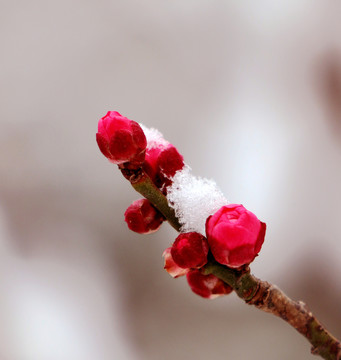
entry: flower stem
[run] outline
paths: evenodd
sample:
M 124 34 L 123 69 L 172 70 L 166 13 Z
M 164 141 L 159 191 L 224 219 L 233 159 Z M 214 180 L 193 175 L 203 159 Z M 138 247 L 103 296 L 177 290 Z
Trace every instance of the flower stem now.
M 341 360 L 341 344 L 316 318 L 309 310 L 304 303 L 300 301 L 296 302 L 292 300 L 277 287 L 269 283 L 256 278 L 251 274 L 248 266 L 238 269 L 232 269 L 218 263 L 212 257 L 203 269 L 204 274 L 212 274 L 219 278 L 232 287 L 239 297 L 247 303 L 256 307 L 266 312 L 271 313 L 281 318 L 291 325 L 312 344 L 312 353 L 318 355 L 327 360 Z M 141 169 L 133 170 L 121 169 L 122 174 L 129 180 L 134 189 L 150 201 L 165 217 L 173 228 L 180 232 L 181 225 L 175 215 L 174 209 L 169 206 L 167 199 L 164 195 L 154 184 L 147 174 Z

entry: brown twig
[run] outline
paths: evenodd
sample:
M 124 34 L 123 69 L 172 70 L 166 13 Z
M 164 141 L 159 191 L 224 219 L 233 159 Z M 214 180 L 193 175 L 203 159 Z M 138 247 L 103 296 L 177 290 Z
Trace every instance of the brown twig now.
M 318 355 L 327 360 L 341 360 L 341 344 L 317 319 L 301 300 L 297 302 L 291 299 L 278 288 L 276 286 L 260 280 L 250 274 L 249 268 L 247 267 L 239 271 L 225 267 L 215 262 L 211 262 L 206 265 L 204 270 L 206 274 L 213 274 L 230 285 L 234 289 L 238 296 L 248 304 L 253 305 L 259 309 L 277 316 L 281 318 L 291 325 L 309 341 L 312 345 L 312 353 Z
M 304 303 L 300 301 L 296 302 L 292 300 L 277 287 L 264 281 L 259 280 L 251 274 L 248 266 L 238 270 L 229 268 L 218 263 L 212 258 L 203 269 L 204 273 L 209 274 L 213 274 L 231 286 L 240 298 L 244 300 L 247 304 L 252 305 L 264 311 L 280 317 L 292 326 L 308 340 L 312 345 L 312 353 L 318 355 L 327 360 L 341 360 L 341 343 L 329 332 L 325 328 L 308 309 Z M 150 201 L 165 217 L 173 228 L 180 232 L 181 225 L 176 217 L 173 209 L 169 205 L 167 199 L 164 195 L 154 184 L 147 174 L 141 169 L 133 170 L 121 169 L 122 173 L 130 182 L 134 189 Z

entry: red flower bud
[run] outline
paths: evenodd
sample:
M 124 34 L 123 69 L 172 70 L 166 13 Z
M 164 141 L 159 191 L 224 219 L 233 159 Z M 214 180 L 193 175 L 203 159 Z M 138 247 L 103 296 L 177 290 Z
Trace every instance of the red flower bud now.
M 182 276 L 186 274 L 191 270 L 189 269 L 185 269 L 178 266 L 174 261 L 171 254 L 171 246 L 164 251 L 162 255 L 164 258 L 164 268 L 172 277 L 176 278 L 180 276 Z
M 142 234 L 149 234 L 154 232 L 158 230 L 164 220 L 163 216 L 157 209 L 153 207 L 149 200 L 145 199 L 140 199 L 133 202 L 128 208 L 125 212 L 125 220 L 130 230 Z
M 147 148 L 145 156 L 145 161 L 143 165 L 143 169 L 159 189 L 162 185 L 162 183 L 159 174 L 158 158 L 162 150 L 163 149 L 156 147 L 154 147 L 150 149 Z
M 183 157 L 172 144 L 168 144 L 167 146 L 161 145 L 158 147 L 147 148 L 145 160 L 143 167 L 146 172 L 150 177 L 154 183 L 158 188 L 163 189 L 171 184 L 170 178 L 174 176 L 177 170 L 183 169 L 184 164 Z
M 109 160 L 115 164 L 122 164 L 128 162 L 134 167 L 139 167 L 143 163 L 145 155 L 145 151 L 147 144 L 146 138 L 143 131 L 138 123 L 123 116 L 117 112 L 113 111 L 109 111 L 104 117 L 99 120 L 98 127 L 98 132 L 96 135 L 96 140 L 101 151 Z
M 212 299 L 222 295 L 226 295 L 232 292 L 233 289 L 231 287 L 215 276 L 211 274 L 209 275 L 204 275 L 198 270 L 192 270 L 186 275 L 188 283 L 194 293 L 205 298 Z
M 190 232 L 186 233 L 183 233 L 178 236 L 172 246 L 171 250 L 171 254 L 175 263 L 182 268 L 199 268 L 203 266 L 207 263 L 207 256 L 209 249 L 208 242 L 204 236 L 196 232 Z
M 183 157 L 177 150 L 174 146 L 170 144 L 170 146 L 169 146 L 163 150 L 161 152 L 158 158 L 158 162 L 161 175 L 166 179 L 168 179 L 174 176 L 176 172 L 177 171 L 183 168 L 184 164 L 183 159 Z
M 266 224 L 258 220 L 256 216 L 241 205 L 232 204 L 221 208 L 213 215 L 208 218 L 206 222 L 206 234 L 211 251 L 216 260 L 220 263 L 229 267 L 236 268 L 252 262 L 259 252 L 264 241 L 266 228 Z

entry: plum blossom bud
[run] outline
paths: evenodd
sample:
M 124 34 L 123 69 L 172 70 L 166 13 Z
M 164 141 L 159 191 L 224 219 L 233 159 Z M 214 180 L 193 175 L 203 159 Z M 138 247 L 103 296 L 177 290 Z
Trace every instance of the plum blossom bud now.
M 183 157 L 172 144 L 165 145 L 161 143 L 159 147 L 153 147 L 149 149 L 147 148 L 145 160 L 143 168 L 150 177 L 154 183 L 157 187 L 163 190 L 172 183 L 171 179 L 175 174 L 176 172 L 184 167 Z
M 222 295 L 226 295 L 232 292 L 233 289 L 228 285 L 214 275 L 213 274 L 207 275 L 203 275 L 200 270 L 192 270 L 186 275 L 188 283 L 193 292 L 200 296 L 205 297 L 203 298 L 213 299 Z
M 125 220 L 130 230 L 131 230 L 140 234 L 149 234 L 154 232 L 158 230 L 164 220 L 163 216 L 157 209 L 153 207 L 149 200 L 145 199 L 140 199 L 135 201 L 129 206 L 125 212 Z
M 231 204 L 222 207 L 213 215 L 209 217 L 206 222 L 206 233 L 211 252 L 217 261 L 222 264 L 233 268 L 237 268 L 241 266 L 252 262 L 259 252 L 264 241 L 266 228 L 266 224 L 262 222 L 251 212 L 246 209 L 241 205 L 235 204 Z
M 176 172 L 184 167 L 183 157 L 174 146 L 171 144 L 161 152 L 158 158 L 158 163 L 160 171 L 161 178 L 165 182 L 175 175 Z
M 96 140 L 101 151 L 112 163 L 120 165 L 128 162 L 131 168 L 136 168 L 141 166 L 145 157 L 145 150 L 147 145 L 147 141 L 143 131 L 138 123 L 123 116 L 115 111 L 109 111 L 104 117 L 99 120 L 98 127 L 98 132 L 96 135 Z
M 209 249 L 208 242 L 204 236 L 196 232 L 190 232 L 186 233 L 183 233 L 178 236 L 172 246 L 171 250 L 171 254 L 175 263 L 182 268 L 199 268 L 203 266 L 207 263 L 207 257 Z
M 159 174 L 158 158 L 162 150 L 161 148 L 155 147 L 154 147 L 150 149 L 149 150 L 147 146 L 145 157 L 145 160 L 143 165 L 143 169 L 148 175 L 156 186 L 159 188 L 163 185 L 162 184 Z
M 164 269 L 174 278 L 176 278 L 187 274 L 190 270 L 191 269 L 185 269 L 178 266 L 174 261 L 171 254 L 171 246 L 164 251 L 162 255 L 164 258 Z

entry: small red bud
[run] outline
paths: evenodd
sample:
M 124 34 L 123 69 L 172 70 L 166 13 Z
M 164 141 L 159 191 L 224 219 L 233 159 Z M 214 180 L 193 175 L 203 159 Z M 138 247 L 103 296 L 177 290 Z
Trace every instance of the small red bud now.
M 164 251 L 162 256 L 164 257 L 164 268 L 172 277 L 176 278 L 187 274 L 190 270 L 191 269 L 185 269 L 178 266 L 174 261 L 171 254 L 171 246 Z
M 174 146 L 170 144 L 170 146 L 169 146 L 162 151 L 161 152 L 158 159 L 160 171 L 163 176 L 164 177 L 169 179 L 170 178 L 174 176 L 176 172 L 177 171 L 183 168 L 184 164 L 183 157 Z
M 231 293 L 233 289 L 228 285 L 214 275 L 210 274 L 211 275 L 203 275 L 200 270 L 192 270 L 186 275 L 188 283 L 193 292 L 200 296 L 205 297 L 203 298 L 213 299 L 219 296 L 224 295 Z
M 206 222 L 206 234 L 211 251 L 216 260 L 222 264 L 233 268 L 237 268 L 241 266 L 252 262 L 259 252 L 264 241 L 266 228 L 266 224 L 262 222 L 251 212 L 246 209 L 241 205 L 231 204 L 221 208 L 213 215 L 208 218 Z
M 171 251 L 172 256 L 174 260 L 177 265 L 183 268 L 199 268 L 203 266 L 207 263 L 207 257 L 209 249 L 208 242 L 204 236 L 196 232 L 189 232 L 187 233 L 183 233 L 178 236 L 172 246 Z
M 154 147 L 150 149 L 147 148 L 145 156 L 145 161 L 143 165 L 144 170 L 151 179 L 155 185 L 159 188 L 163 185 L 162 184 L 159 174 L 158 158 L 162 150 L 163 149 L 156 147 Z
M 163 189 L 168 186 L 172 184 L 171 178 L 175 175 L 176 171 L 181 170 L 184 166 L 183 157 L 172 144 L 168 144 L 165 148 L 164 144 L 159 147 L 154 147 L 150 149 L 147 148 L 145 160 L 143 167 L 146 172 L 150 177 L 154 183 L 158 188 Z
M 138 123 L 123 116 L 117 112 L 113 111 L 109 111 L 104 117 L 99 120 L 98 127 L 98 132 L 96 135 L 96 139 L 99 147 L 104 156 L 105 156 L 112 162 L 119 165 L 129 162 L 133 168 L 141 166 L 144 160 L 147 143 L 145 135 L 143 131 Z
M 130 230 L 142 234 L 149 234 L 154 232 L 158 230 L 164 220 L 163 216 L 157 209 L 153 207 L 149 200 L 145 199 L 140 199 L 133 202 L 128 208 L 125 212 L 125 220 Z

